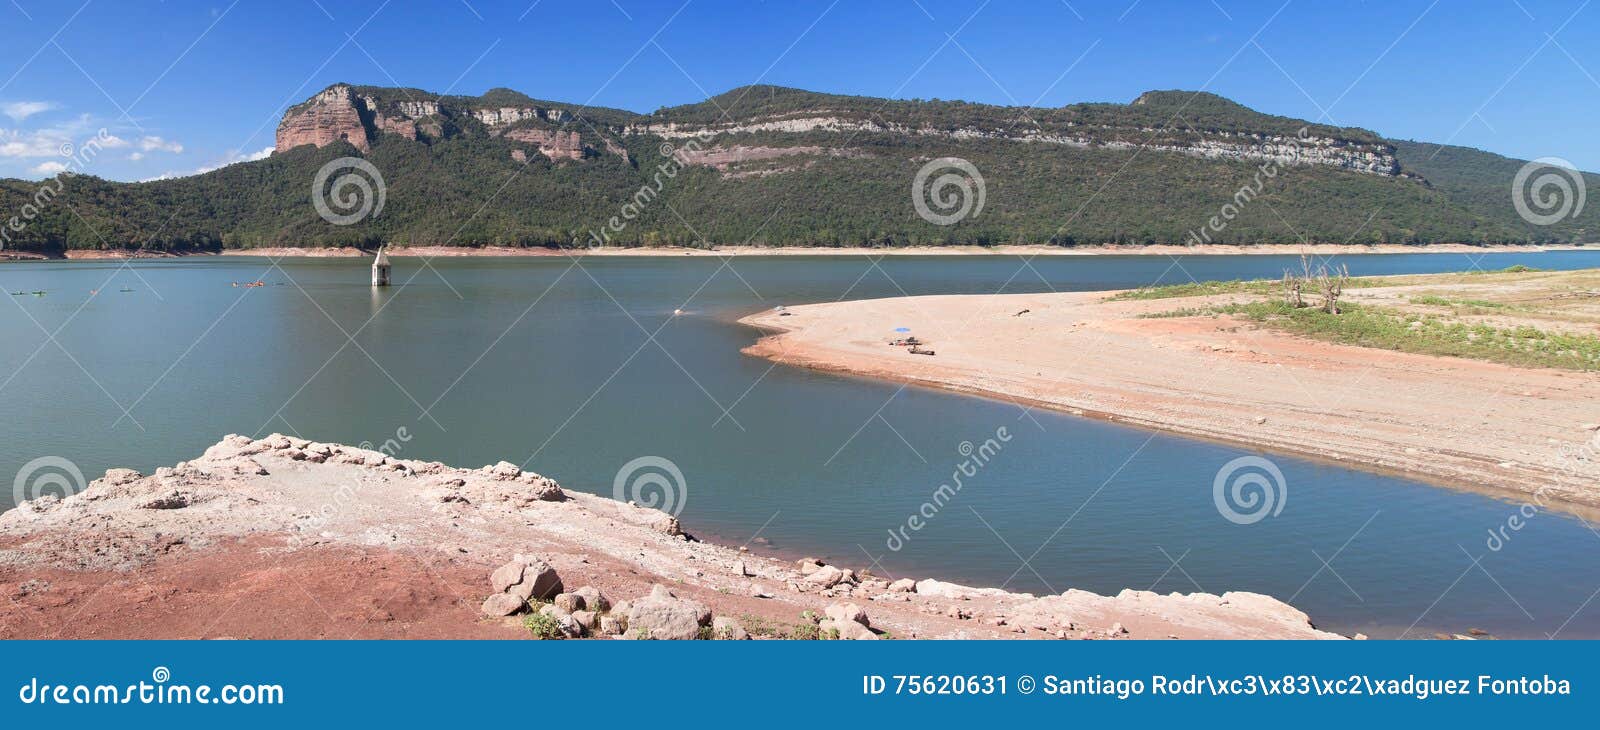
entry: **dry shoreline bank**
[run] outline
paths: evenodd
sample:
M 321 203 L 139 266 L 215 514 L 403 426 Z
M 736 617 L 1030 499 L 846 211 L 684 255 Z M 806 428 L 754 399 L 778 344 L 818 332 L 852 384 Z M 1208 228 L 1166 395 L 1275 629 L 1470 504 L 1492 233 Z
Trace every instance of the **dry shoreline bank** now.
M 729 246 L 709 250 L 670 247 L 654 248 L 561 249 L 506 247 L 426 246 L 391 246 L 386 251 L 396 257 L 657 257 L 910 256 L 1050 256 L 1200 256 L 1223 255 L 1292 255 L 1464 253 L 1533 252 L 1572 250 L 1600 250 L 1592 246 L 1566 245 L 1469 245 L 1465 244 L 1391 245 L 1319 244 L 1307 245 L 1227 245 L 1074 246 L 1012 245 L 986 247 L 968 246 L 919 246 L 891 248 L 790 246 L 775 247 Z M 178 253 L 72 250 L 47 254 L 27 251 L 6 251 L 0 260 L 175 258 L 191 256 L 233 256 L 311 258 L 369 257 L 372 253 L 355 248 L 313 248 L 271 247 Z
M 1600 396 L 1600 374 L 1514 367 L 1492 363 L 1322 343 L 1268 330 L 1235 317 L 1140 317 L 1230 297 L 1108 302 L 1113 292 L 1046 294 L 929 296 L 794 306 L 750 315 L 739 321 L 768 333 L 744 352 L 785 364 L 929 386 L 1185 436 L 1322 460 L 1348 468 L 1395 475 L 1594 518 L 1600 517 L 1600 495 L 1590 462 L 1574 463 L 1569 455 L 1595 439 L 1592 405 Z M 920 357 L 888 345 L 891 326 L 908 326 L 938 354 Z
M 523 555 L 549 564 L 569 589 L 591 585 L 614 601 L 649 601 L 659 586 L 759 635 L 816 635 L 818 626 L 809 616 L 862 615 L 876 634 L 852 627 L 853 638 L 1140 639 L 1341 639 L 1313 628 L 1307 615 L 1274 598 L 1250 593 L 1164 595 L 1128 589 L 1111 598 L 1077 590 L 1044 597 L 962 586 L 930 579 L 889 581 L 860 570 L 775 559 L 752 551 L 693 540 L 667 513 L 559 488 L 554 482 L 506 463 L 466 470 L 275 434 L 259 441 L 230 435 L 197 458 L 147 475 L 116 468 L 75 496 L 32 500 L 0 516 L 0 587 L 12 600 L 0 607 L 0 638 L 529 638 L 519 616 L 483 616 L 503 587 L 490 573 Z

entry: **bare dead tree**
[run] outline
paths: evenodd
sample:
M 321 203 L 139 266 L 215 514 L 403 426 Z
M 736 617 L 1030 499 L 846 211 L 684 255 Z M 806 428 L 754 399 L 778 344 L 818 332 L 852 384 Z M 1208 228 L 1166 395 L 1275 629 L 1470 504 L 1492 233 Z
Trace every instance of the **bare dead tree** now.
M 1302 297 L 1303 279 L 1285 269 L 1283 276 L 1282 285 L 1285 305 L 1294 308 L 1300 308 L 1304 306 Z
M 1337 269 L 1331 271 L 1326 265 L 1321 265 L 1317 273 L 1317 283 L 1323 297 L 1323 303 L 1322 310 L 1329 314 L 1340 314 L 1338 301 L 1349 278 L 1348 265 L 1342 265 Z
M 1325 264 L 1313 266 L 1309 256 L 1301 254 L 1301 269 L 1298 274 L 1285 269 L 1282 281 L 1284 303 L 1293 308 L 1302 308 L 1306 306 L 1303 295 L 1306 288 L 1313 286 L 1321 293 L 1323 300 L 1321 309 L 1328 314 L 1340 314 L 1338 302 L 1349 279 L 1348 267 L 1344 264 L 1334 270 Z
M 1309 257 L 1302 253 L 1301 260 L 1301 272 L 1297 274 L 1287 269 L 1284 272 L 1282 284 L 1285 304 L 1293 308 L 1302 308 L 1306 306 L 1303 297 L 1303 292 L 1308 283 L 1313 280 L 1312 269 Z

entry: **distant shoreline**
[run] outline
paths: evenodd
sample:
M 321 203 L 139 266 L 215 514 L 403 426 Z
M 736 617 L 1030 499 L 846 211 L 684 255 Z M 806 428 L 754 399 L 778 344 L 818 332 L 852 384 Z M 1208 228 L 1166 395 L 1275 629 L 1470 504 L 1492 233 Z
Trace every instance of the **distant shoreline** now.
M 1310 245 L 1264 244 L 1243 246 L 1216 245 L 1076 246 L 1013 245 L 988 247 L 968 246 L 922 246 L 889 248 L 792 246 L 782 247 L 729 246 L 709 250 L 672 247 L 577 249 L 524 248 L 520 247 L 395 246 L 385 250 L 393 257 L 674 257 L 893 256 L 1190 256 L 1261 255 L 1408 254 L 1541 252 L 1571 250 L 1600 250 L 1600 246 L 1562 244 L 1552 245 L 1478 245 L 1460 244 L 1396 245 L 1314 244 Z M 234 256 L 302 258 L 341 258 L 370 257 L 373 253 L 355 248 L 317 248 L 273 247 L 176 253 L 164 252 L 133 252 L 80 249 L 60 252 L 0 251 L 0 260 L 93 260 L 139 258 L 179 258 L 193 256 Z

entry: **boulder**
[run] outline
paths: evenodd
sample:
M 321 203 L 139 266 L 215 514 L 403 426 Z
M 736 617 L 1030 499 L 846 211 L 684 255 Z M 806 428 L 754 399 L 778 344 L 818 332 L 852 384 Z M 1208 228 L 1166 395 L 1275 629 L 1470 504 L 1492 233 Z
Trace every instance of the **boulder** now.
M 843 571 L 831 566 L 818 566 L 803 579 L 809 583 L 824 588 L 829 588 L 839 583 L 845 577 Z
M 815 558 L 809 557 L 796 561 L 797 568 L 802 575 L 809 575 L 818 569 L 824 567 L 824 563 Z
M 594 631 L 598 625 L 599 615 L 593 611 L 579 610 L 571 614 L 572 619 L 584 629 L 586 633 Z
M 583 637 L 586 633 L 585 627 L 578 622 L 575 616 L 571 615 L 562 616 L 557 619 L 558 626 L 564 637 L 574 639 Z
M 710 610 L 698 602 L 677 598 L 664 586 L 656 585 L 648 596 L 633 602 L 627 613 L 627 631 L 630 636 L 637 639 L 664 640 L 691 640 L 699 637 L 702 618 L 709 622 Z
M 501 461 L 496 464 L 485 468 L 489 475 L 493 476 L 500 479 L 513 479 L 521 476 L 521 469 L 516 465 L 506 461 Z
M 723 616 L 714 618 L 712 624 L 713 637 L 718 640 L 749 640 L 750 636 L 738 621 L 732 618 Z
M 836 603 L 828 606 L 824 612 L 827 617 L 842 622 L 853 622 L 865 627 L 870 627 L 870 622 L 864 608 L 854 603 Z
M 144 476 L 136 471 L 131 469 L 119 468 L 114 468 L 106 471 L 101 480 L 108 485 L 113 486 L 121 486 L 140 479 Z
M 586 603 L 582 597 L 571 593 L 562 593 L 555 596 L 552 601 L 552 605 L 556 606 L 569 613 L 571 613 L 582 610 L 586 608 Z
M 908 578 L 896 580 L 889 584 L 888 590 L 892 592 L 905 593 L 914 593 L 917 589 L 916 581 Z
M 485 616 L 494 617 L 508 616 L 518 612 L 524 607 L 525 602 L 516 596 L 505 593 L 495 593 L 487 598 L 482 604 L 481 611 Z
M 534 474 L 530 474 L 522 480 L 533 487 L 528 495 L 531 501 L 564 501 L 566 496 L 557 483 L 550 479 Z
M 511 587 L 522 582 L 524 571 L 526 567 L 525 563 L 518 561 L 514 561 L 503 565 L 491 573 L 490 579 L 492 589 L 498 593 L 504 593 Z
M 618 615 L 605 615 L 599 617 L 599 633 L 603 635 L 616 636 L 624 634 L 627 629 L 626 617 Z
M 562 582 L 554 568 L 542 561 L 525 562 L 519 583 L 507 587 L 506 592 L 522 597 L 526 600 L 550 600 L 563 592 Z
M 265 449 L 278 450 L 290 448 L 292 445 L 288 438 L 281 434 L 274 433 L 260 441 Z
M 826 618 L 819 623 L 818 628 L 821 636 L 828 638 L 836 638 L 842 640 L 876 640 L 878 636 L 864 625 L 851 621 L 843 621 L 832 618 Z
M 736 560 L 732 567 L 732 574 L 741 577 L 750 577 L 752 574 L 747 567 L 743 560 Z
M 591 586 L 583 586 L 571 592 L 583 599 L 585 608 L 589 610 L 602 613 L 611 610 L 612 607 L 609 600 L 597 589 Z

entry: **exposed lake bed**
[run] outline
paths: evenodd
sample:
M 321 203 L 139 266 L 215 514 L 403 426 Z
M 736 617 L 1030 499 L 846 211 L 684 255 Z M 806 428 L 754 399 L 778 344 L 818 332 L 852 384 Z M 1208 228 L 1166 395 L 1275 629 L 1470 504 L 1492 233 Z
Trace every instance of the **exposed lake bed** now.
M 834 562 L 1045 594 L 1077 587 L 1112 594 L 1129 587 L 1163 592 L 1250 590 L 1275 596 L 1308 612 L 1321 628 L 1383 636 L 1459 633 L 1472 625 L 1502 636 L 1596 636 L 1600 621 L 1582 611 L 1600 577 L 1592 557 L 1596 539 L 1579 520 L 1547 512 L 1491 552 L 1485 539 L 1516 510 L 1505 502 L 1297 459 L 1280 460 L 1291 493 L 1281 514 L 1247 526 L 1227 522 L 1212 503 L 1212 476 L 1241 450 L 985 400 L 780 367 L 738 354 L 754 337 L 728 321 L 776 306 L 886 296 L 1128 288 L 1189 280 L 1276 277 L 1293 257 L 1043 259 L 992 258 L 868 260 L 797 258 L 586 260 L 580 267 L 564 259 L 398 261 L 391 291 L 370 291 L 361 262 L 233 259 L 28 264 L 0 269 L 6 288 L 48 291 L 16 302 L 30 315 L 7 318 L 9 386 L 0 390 L 7 412 L 27 415 L 5 426 L 11 469 L 44 454 L 69 458 L 91 477 L 115 465 L 149 470 L 191 457 L 225 433 L 296 433 L 319 440 L 399 444 L 405 457 L 465 464 L 518 460 L 576 490 L 608 494 L 619 467 L 642 455 L 659 455 L 681 466 L 687 486 L 681 518 L 689 529 L 830 555 Z M 1354 273 L 1400 273 L 1525 265 L 1549 268 L 1595 266 L 1600 254 L 1581 252 L 1350 257 Z M 895 551 L 886 539 L 963 462 L 962 443 L 983 443 L 1003 424 L 1013 438 L 945 509 Z M 228 284 L 260 279 L 269 286 L 245 292 Z M 884 321 L 884 337 L 907 322 Z

